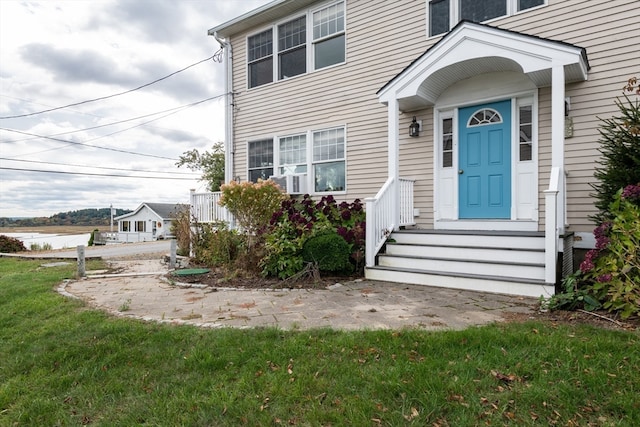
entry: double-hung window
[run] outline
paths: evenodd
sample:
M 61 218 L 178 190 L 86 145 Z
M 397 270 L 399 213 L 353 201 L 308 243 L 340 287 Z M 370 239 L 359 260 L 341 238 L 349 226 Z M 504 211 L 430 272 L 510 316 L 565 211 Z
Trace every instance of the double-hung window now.
M 283 79 L 305 73 L 306 69 L 306 16 L 303 16 L 278 26 L 278 56 L 279 66 L 278 78 Z
M 136 221 L 135 224 L 135 231 L 138 232 L 146 232 L 146 222 L 144 221 Z
M 307 153 L 306 134 L 289 136 L 279 138 L 279 174 L 281 175 L 305 173 L 307 172 Z
M 315 187 L 316 192 L 345 191 L 345 138 L 344 127 L 331 129 L 313 132 L 312 136 L 313 140 L 313 150 L 312 158 Z
M 248 150 L 248 172 L 250 181 L 255 182 L 259 179 L 267 180 L 270 176 L 274 175 L 273 139 L 263 139 L 249 142 Z
M 318 69 L 343 62 L 345 61 L 345 29 L 344 2 L 341 2 L 317 11 L 313 13 L 313 33 L 314 55 L 314 68 Z
M 270 29 L 248 38 L 248 65 L 249 87 L 256 87 L 273 81 L 273 51 L 272 30 Z
M 314 180 L 309 192 L 320 193 L 345 191 L 346 187 L 345 146 L 345 127 L 337 127 L 284 136 L 275 138 L 250 141 L 248 145 L 248 180 L 255 182 L 259 179 L 267 179 L 273 175 L 305 174 L 309 184 Z
M 343 0 L 317 9 L 313 9 L 271 27 L 259 33 L 248 36 L 247 43 L 248 88 L 254 88 L 278 80 L 282 80 L 308 72 L 309 67 L 312 71 L 345 62 L 346 43 L 345 30 L 345 5 Z
M 428 32 L 429 36 L 433 36 L 445 33 L 454 26 L 461 20 L 467 20 L 475 22 L 482 22 L 503 16 L 508 16 L 525 10 L 544 5 L 547 0 L 428 0 Z

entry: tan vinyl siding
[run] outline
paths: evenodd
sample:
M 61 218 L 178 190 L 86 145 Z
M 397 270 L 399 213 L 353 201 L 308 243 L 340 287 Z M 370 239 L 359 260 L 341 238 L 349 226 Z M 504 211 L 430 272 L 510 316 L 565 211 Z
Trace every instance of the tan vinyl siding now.
M 565 162 L 567 174 L 567 218 L 570 232 L 590 232 L 595 225 L 588 218 L 595 213 L 590 184 L 594 182 L 593 173 L 600 155 L 598 148 L 600 118 L 608 118 L 616 114 L 618 110 L 614 103 L 616 97 L 622 95 L 621 88 L 629 77 L 640 74 L 640 60 L 637 49 L 637 42 L 640 38 L 640 9 L 636 0 L 595 0 L 583 1 L 573 0 L 559 1 L 549 0 L 549 6 L 507 18 L 495 24 L 503 28 L 554 40 L 566 42 L 585 48 L 591 68 L 586 81 L 567 85 L 565 95 L 571 99 L 570 116 L 573 120 L 574 136 L 565 140 Z M 547 188 L 550 169 L 550 89 L 540 89 L 540 149 L 539 153 L 540 163 L 539 174 L 540 190 Z M 542 194 L 539 199 L 541 221 L 543 225 L 544 201 Z
M 345 125 L 346 135 L 347 194 L 337 198 L 350 200 L 374 196 L 387 177 L 387 108 L 378 102 L 376 91 L 426 49 L 424 33 L 424 4 L 420 2 L 374 2 L 348 1 L 346 13 L 346 63 L 248 90 L 246 82 L 246 34 L 234 35 L 232 42 L 234 46 L 235 140 L 235 174 L 246 180 L 246 150 L 248 141 L 275 135 L 280 136 L 296 132 Z M 397 39 L 415 39 L 418 43 L 398 46 Z M 417 11 L 410 15 L 400 4 Z M 414 16 L 410 21 L 407 16 Z
M 251 140 L 343 125 L 346 129 L 346 159 L 347 193 L 337 198 L 347 200 L 374 196 L 387 177 L 387 107 L 379 103 L 376 92 L 440 38 L 426 38 L 426 0 L 346 0 L 346 63 L 247 90 L 246 37 L 268 27 L 262 26 L 255 31 L 232 35 L 235 115 L 234 120 L 234 174 L 244 180 L 247 175 L 247 143 Z M 598 117 L 607 119 L 618 112 L 614 102 L 629 76 L 640 76 L 640 61 L 637 50 L 640 33 L 640 9 L 636 0 L 549 0 L 546 6 L 489 22 L 493 26 L 547 39 L 569 43 L 585 48 L 591 68 L 587 81 L 567 84 L 565 96 L 570 97 L 574 136 L 565 140 L 565 160 L 567 173 L 567 216 L 571 231 L 589 232 L 594 226 L 587 217 L 595 213 L 590 195 L 594 167 L 600 155 L 598 151 Z M 418 225 L 431 228 L 433 220 L 433 110 L 427 109 L 400 115 L 400 176 L 416 179 L 415 203 L 420 212 Z M 542 191 L 548 187 L 551 159 L 550 88 L 539 88 L 538 93 L 539 172 L 539 204 L 540 230 L 544 222 L 544 199 Z M 419 138 L 408 138 L 408 125 L 413 114 L 423 121 L 423 130 Z

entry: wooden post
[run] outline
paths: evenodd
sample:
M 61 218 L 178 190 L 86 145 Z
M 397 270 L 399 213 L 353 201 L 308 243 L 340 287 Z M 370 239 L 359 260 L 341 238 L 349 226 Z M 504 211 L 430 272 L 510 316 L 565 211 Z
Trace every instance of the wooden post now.
M 170 242 L 170 256 L 169 269 L 175 269 L 176 263 L 177 242 L 174 238 Z
M 82 245 L 78 245 L 77 248 L 77 265 L 78 269 L 77 271 L 78 277 L 85 277 L 86 273 L 85 264 L 85 247 Z

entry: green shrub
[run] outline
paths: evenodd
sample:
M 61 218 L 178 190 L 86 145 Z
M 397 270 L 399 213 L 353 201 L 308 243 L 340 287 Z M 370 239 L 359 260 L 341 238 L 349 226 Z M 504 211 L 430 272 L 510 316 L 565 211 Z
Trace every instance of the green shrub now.
M 217 266 L 230 267 L 237 257 L 241 247 L 244 243 L 243 238 L 236 230 L 229 230 L 225 222 L 220 221 L 215 223 L 200 224 L 197 236 L 194 240 L 193 248 L 195 260 L 208 266 Z
M 29 249 L 31 251 L 48 251 L 53 249 L 52 244 L 46 242 L 41 244 L 39 243 L 31 243 Z
M 624 100 L 617 99 L 615 102 L 619 109 L 619 115 L 602 121 L 600 128 L 600 151 L 603 159 L 599 161 L 600 167 L 596 168 L 594 175 L 597 180 L 592 186 L 595 190 L 596 206 L 599 211 L 594 217 L 595 222 L 600 224 L 611 219 L 608 209 L 619 189 L 631 184 L 640 183 L 640 102 L 637 97 L 633 102 L 626 92 L 632 93 L 636 91 L 640 96 L 640 89 L 637 79 L 631 78 L 623 92 Z
M 341 236 L 334 232 L 316 235 L 308 239 L 304 244 L 302 251 L 302 257 L 305 262 L 317 264 L 319 270 L 329 272 L 341 272 L 347 270 L 351 265 L 349 259 L 351 253 L 350 248 L 346 241 Z
M 633 315 L 640 315 L 640 184 L 630 185 L 618 191 L 610 205 L 609 212 L 611 220 L 600 225 L 594 232 L 596 239 L 596 248 L 588 252 L 580 267 L 589 290 L 603 305 L 607 310 L 619 312 L 622 318 L 627 318 Z
M 15 238 L 4 235 L 0 235 L 0 252 L 5 253 L 13 253 L 27 251 L 27 249 L 21 241 Z
M 259 179 L 257 183 L 249 182 L 244 182 L 240 183 L 233 181 L 221 186 L 222 193 L 219 204 L 227 208 L 244 232 L 251 237 L 260 235 L 268 226 L 273 213 L 279 209 L 282 201 L 288 197 L 281 190 L 274 181 L 270 180 L 264 181 Z
M 365 213 L 361 201 L 357 199 L 352 203 L 342 202 L 338 204 L 333 196 L 325 196 L 317 203 L 307 194 L 298 200 L 293 198 L 283 201 L 280 207 L 272 216 L 270 223 L 270 227 L 265 235 L 265 255 L 261 263 L 264 275 L 288 278 L 300 272 L 304 267 L 304 260 L 302 254 L 302 249 L 306 241 L 313 237 L 329 232 L 338 234 L 347 243 L 350 256 L 349 260 L 353 267 L 347 270 L 361 271 L 363 266 L 365 237 Z
M 171 223 L 170 231 L 176 239 L 177 245 L 177 254 L 181 256 L 189 256 L 192 238 L 194 238 L 191 226 L 191 216 L 189 207 L 186 207 L 177 211 L 174 216 Z
M 562 291 L 554 295 L 547 300 L 541 297 L 541 308 L 552 310 L 570 310 L 583 309 L 591 311 L 602 307 L 602 304 L 593 297 L 587 287 L 579 285 L 582 278 L 582 273 L 579 269 L 578 271 L 569 276 L 565 277 L 562 282 Z
M 94 246 L 94 244 L 96 236 L 99 232 L 99 230 L 98 229 L 94 229 L 91 234 L 88 242 L 88 246 Z
M 283 217 L 270 230 L 265 236 L 265 253 L 263 258 L 261 259 L 260 264 L 263 276 L 274 276 L 283 279 L 291 277 L 302 270 L 304 266 L 304 262 L 301 253 L 302 247 L 307 237 L 307 235 L 292 222 Z M 311 228 L 306 232 L 311 234 Z

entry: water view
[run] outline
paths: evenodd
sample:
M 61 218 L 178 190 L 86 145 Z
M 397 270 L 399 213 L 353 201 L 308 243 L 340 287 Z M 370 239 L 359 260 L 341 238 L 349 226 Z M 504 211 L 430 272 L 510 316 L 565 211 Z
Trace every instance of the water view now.
M 75 248 L 79 245 L 87 246 L 91 233 L 75 234 L 49 234 L 33 232 L 25 232 L 23 233 L 4 233 L 5 235 L 16 238 L 22 242 L 27 249 L 31 249 L 33 245 L 42 248 L 46 245 L 50 245 L 50 249 L 58 249 Z

